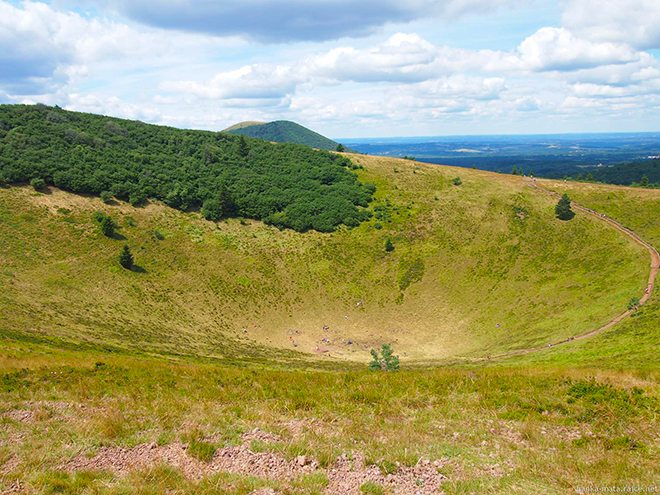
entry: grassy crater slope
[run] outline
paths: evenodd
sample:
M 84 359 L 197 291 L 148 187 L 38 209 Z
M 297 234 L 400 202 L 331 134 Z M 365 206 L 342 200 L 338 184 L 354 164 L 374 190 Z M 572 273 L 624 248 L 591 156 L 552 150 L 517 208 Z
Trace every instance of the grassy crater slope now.
M 296 143 L 319 149 L 333 151 L 337 149 L 338 143 L 320 134 L 292 121 L 275 121 L 267 123 L 247 122 L 237 124 L 224 131 L 237 135 L 242 135 L 279 143 Z
M 642 376 L 654 376 L 656 381 L 660 367 L 660 333 L 659 329 L 660 313 L 660 300 L 657 284 L 653 295 L 635 316 L 624 319 L 621 323 L 603 332 L 592 338 L 547 350 L 543 352 L 506 360 L 503 364 L 509 366 L 527 365 L 560 367 L 573 366 L 602 369 L 631 370 L 638 370 Z M 544 180 L 537 180 L 540 186 L 561 194 L 566 193 L 581 204 L 596 211 L 603 213 L 631 229 L 656 248 L 660 250 L 660 217 L 657 213 L 660 205 L 660 191 L 654 190 L 606 185 Z
M 124 350 L 221 358 L 286 359 L 295 354 L 323 354 L 322 359 L 367 360 L 369 348 L 391 341 L 404 363 L 478 356 L 539 345 L 592 330 L 622 312 L 631 296 L 642 294 L 648 273 L 647 251 L 591 216 L 579 213 L 568 223 L 554 218 L 554 200 L 528 187 L 519 177 L 415 163 L 405 160 L 354 155 L 360 180 L 377 184 L 372 219 L 352 229 L 344 227 L 333 233 L 280 231 L 261 222 L 230 220 L 216 224 L 157 203 L 135 208 L 126 203 L 106 205 L 96 198 L 73 195 L 54 189 L 44 195 L 24 186 L 0 189 L 0 312 L 3 334 L 13 339 L 56 339 Z M 103 238 L 91 215 L 98 209 L 110 215 L 122 226 L 117 239 Z M 123 244 L 130 244 L 140 268 L 134 273 L 119 268 L 117 258 Z M 388 236 L 396 248 L 388 254 L 383 247 Z M 451 183 L 460 174 L 462 186 Z

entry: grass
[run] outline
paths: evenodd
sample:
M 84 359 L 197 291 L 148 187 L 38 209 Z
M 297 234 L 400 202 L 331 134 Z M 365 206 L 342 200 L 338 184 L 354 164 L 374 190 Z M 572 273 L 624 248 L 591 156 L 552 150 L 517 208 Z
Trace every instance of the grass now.
M 660 303 L 656 292 L 653 297 L 639 310 L 639 314 L 625 319 L 617 325 L 590 339 L 574 342 L 569 346 L 561 346 L 532 355 L 511 358 L 497 365 L 512 366 L 577 367 L 601 370 L 605 369 L 622 371 L 635 370 L 639 376 L 654 380 L 659 380 L 660 359 L 657 350 L 660 345 L 660 335 L 657 330 L 660 319 Z M 569 182 L 542 180 L 536 179 L 541 187 L 553 190 L 561 194 L 565 192 L 580 204 L 612 218 L 631 229 L 660 250 L 660 219 L 655 212 L 660 201 L 660 191 L 634 188 L 595 184 L 577 184 Z
M 0 493 L 20 486 L 27 493 L 249 493 L 266 487 L 285 494 L 315 494 L 333 490 L 332 470 L 339 456 L 363 460 L 380 473 L 398 473 L 427 459 L 447 480 L 441 485 L 446 493 L 568 493 L 580 487 L 654 486 L 660 478 L 660 384 L 657 325 L 660 309 L 655 295 L 636 315 L 595 337 L 527 355 L 476 363 L 461 358 L 531 346 L 592 329 L 624 311 L 630 296 L 642 293 L 648 274 L 648 254 L 622 235 L 580 212 L 570 223 L 553 219 L 554 200 L 529 189 L 519 178 L 461 169 L 461 187 L 451 185 L 457 170 L 382 158 L 357 157 L 364 179 L 377 183 L 377 218 L 357 228 L 329 234 L 281 232 L 252 221 L 205 222 L 194 212 L 183 214 L 153 203 L 141 209 L 53 191 L 46 195 L 17 186 L 0 192 Z M 220 449 L 241 445 L 254 428 L 277 435 L 274 440 L 253 439 L 245 444 L 252 452 L 294 462 L 302 455 L 320 467 L 286 479 L 245 472 L 216 472 L 197 479 L 173 462 L 138 467 L 123 473 L 108 469 L 63 469 L 73 459 L 95 459 L 109 450 L 186 445 L 186 457 L 208 466 Z M 653 214 L 658 192 L 542 181 L 593 209 L 602 210 L 656 244 L 660 238 L 660 219 Z M 367 373 L 368 349 L 387 341 L 401 354 L 402 372 Z M 126 242 L 103 237 L 92 217 L 96 209 L 114 217 Z M 119 270 L 117 256 L 127 241 L 142 272 Z M 389 485 L 364 479 L 355 489 L 363 493 L 391 493 Z M 333 339 L 330 359 L 309 352 L 321 337 Z M 391 237 L 396 250 L 384 253 L 384 238 Z M 351 337 L 359 346 L 337 343 Z
M 19 187 L 0 190 L 0 249 L 4 270 L 0 276 L 0 311 L 8 337 L 26 341 L 59 342 L 147 355 L 193 356 L 228 362 L 298 362 L 317 358 L 314 351 L 324 337 L 332 361 L 367 362 L 370 349 L 391 342 L 403 361 L 425 363 L 474 357 L 543 344 L 594 329 L 624 310 L 629 298 L 643 291 L 647 268 L 643 249 L 583 213 L 568 223 L 554 219 L 553 200 L 528 188 L 518 178 L 462 169 L 462 186 L 452 186 L 455 169 L 398 160 L 357 156 L 361 178 L 376 183 L 375 219 L 356 228 L 331 234 L 282 232 L 256 221 L 243 225 L 237 219 L 216 224 L 202 220 L 197 213 L 184 214 L 154 203 L 138 209 L 126 204 L 105 205 L 100 199 L 69 195 L 56 190 L 44 195 Z M 91 217 L 96 210 L 112 216 L 121 227 L 116 234 L 125 240 L 103 238 Z M 129 243 L 137 266 L 133 273 L 119 268 L 117 258 L 123 243 Z M 396 248 L 388 254 L 383 247 L 389 236 Z
M 221 438 L 233 445 L 238 431 L 247 432 L 254 428 L 281 433 L 280 441 L 255 443 L 258 451 L 271 452 L 292 460 L 301 455 L 325 460 L 328 467 L 343 453 L 362 453 L 368 465 L 377 465 L 384 473 L 397 472 L 400 466 L 414 466 L 420 458 L 439 462 L 438 470 L 448 478 L 442 487 L 449 493 L 526 491 L 532 487 L 541 492 L 566 492 L 578 486 L 653 485 L 660 475 L 657 415 L 660 411 L 660 392 L 657 382 L 613 372 L 578 370 L 444 369 L 405 371 L 394 374 L 376 374 L 363 371 L 327 372 L 289 371 L 178 364 L 124 358 L 101 367 L 76 364 L 71 355 L 68 367 L 40 367 L 4 374 L 0 383 L 1 416 L 0 443 L 4 457 L 14 467 L 3 473 L 0 488 L 7 488 L 17 477 L 40 493 L 54 493 L 53 483 L 104 485 L 100 492 L 117 493 L 127 482 L 126 476 L 113 471 L 63 475 L 57 467 L 79 455 L 96 456 L 104 445 L 129 449 L 139 444 L 176 442 L 178 438 L 190 443 L 190 456 L 208 462 Z M 213 493 L 219 479 L 209 478 L 204 486 L 192 481 L 171 465 L 166 470 L 152 472 L 146 485 L 176 488 L 182 493 Z M 328 483 L 322 472 L 315 472 L 313 477 L 289 481 L 264 479 L 260 483 L 291 493 L 318 493 Z

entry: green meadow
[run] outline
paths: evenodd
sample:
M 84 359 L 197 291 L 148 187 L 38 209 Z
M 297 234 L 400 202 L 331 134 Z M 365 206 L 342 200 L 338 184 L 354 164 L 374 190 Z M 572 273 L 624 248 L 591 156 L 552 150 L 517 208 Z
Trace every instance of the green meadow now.
M 654 486 L 660 478 L 657 294 L 632 317 L 591 338 L 516 357 L 473 362 L 475 358 L 544 345 L 598 328 L 625 311 L 631 297 L 643 294 L 649 272 L 649 252 L 605 223 L 580 211 L 568 222 L 554 218 L 555 199 L 531 189 L 521 177 L 416 163 L 411 161 L 350 155 L 360 180 L 377 185 L 371 220 L 330 233 L 284 231 L 254 220 L 206 221 L 196 211 L 180 212 L 154 201 L 139 207 L 50 189 L 40 193 L 25 185 L 0 189 L 0 490 L 30 493 L 437 493 L 435 481 L 445 493 L 574 493 L 581 487 Z M 543 181 L 543 187 L 562 193 L 625 224 L 650 242 L 659 245 L 658 192 L 593 185 Z M 370 349 L 389 343 L 401 359 L 401 372 L 367 372 Z M 120 225 L 113 239 L 103 236 L 93 216 L 100 210 Z M 128 272 L 117 261 L 124 243 L 131 247 L 137 267 Z M 228 466 L 229 453 L 248 456 L 254 464 Z M 395 250 L 384 250 L 389 237 Z

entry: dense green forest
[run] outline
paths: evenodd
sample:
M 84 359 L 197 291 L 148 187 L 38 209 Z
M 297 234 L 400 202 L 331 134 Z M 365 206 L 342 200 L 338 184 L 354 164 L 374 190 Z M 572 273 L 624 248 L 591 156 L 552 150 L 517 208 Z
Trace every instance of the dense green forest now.
M 151 197 L 181 210 L 200 207 L 205 218 L 216 220 L 230 215 L 259 219 L 282 228 L 290 228 L 300 231 L 311 229 L 327 232 L 342 224 L 354 227 L 371 216 L 367 208 L 375 189 L 374 184 L 360 183 L 351 169 L 358 168 L 344 157 L 295 144 L 279 144 L 218 132 L 183 130 L 102 116 L 68 111 L 44 105 L 0 105 L 0 183 L 31 182 L 36 189 L 48 184 L 73 192 L 100 195 L 107 201 L 113 197 L 139 205 Z
M 296 143 L 319 149 L 333 151 L 337 150 L 339 143 L 328 138 L 294 122 L 288 121 L 274 121 L 269 123 L 250 125 L 250 126 L 229 130 L 230 134 L 241 135 L 279 143 Z
M 635 185 L 643 187 L 660 187 L 660 159 L 653 159 L 619 164 L 609 167 L 599 168 L 581 172 L 575 172 L 571 174 L 571 178 L 577 180 L 585 180 L 590 174 L 593 181 L 619 185 Z

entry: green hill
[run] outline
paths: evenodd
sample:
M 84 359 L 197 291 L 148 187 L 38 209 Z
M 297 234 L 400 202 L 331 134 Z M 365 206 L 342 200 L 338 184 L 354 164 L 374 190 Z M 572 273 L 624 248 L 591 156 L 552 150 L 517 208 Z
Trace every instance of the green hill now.
M 266 123 L 252 123 L 250 122 L 238 124 L 227 129 L 224 131 L 237 135 L 241 135 L 273 142 L 282 143 L 293 143 L 300 144 L 314 148 L 323 150 L 334 151 L 338 149 L 338 143 L 294 122 L 288 121 L 274 121 Z
M 525 178 L 379 157 L 356 156 L 338 171 L 356 174 L 356 184 L 374 183 L 373 199 L 360 209 L 373 215 L 351 228 L 340 224 L 332 232 L 281 230 L 260 220 L 226 218 L 218 222 L 205 219 L 194 207 L 184 211 L 158 199 L 134 205 L 122 199 L 103 202 L 96 194 L 75 194 L 53 186 L 3 185 L 0 194 L 0 491 L 35 493 L 333 494 L 346 493 L 562 493 L 584 486 L 654 486 L 660 474 L 658 461 L 659 416 L 657 294 L 634 316 L 592 338 L 509 359 L 472 362 L 472 358 L 542 345 L 598 328 L 626 309 L 630 297 L 643 294 L 649 271 L 648 251 L 594 216 L 579 210 L 570 222 L 555 218 L 556 199 L 531 188 Z M 626 224 L 656 245 L 660 238 L 659 191 L 539 180 L 541 187 L 563 193 Z M 47 149 L 48 123 L 35 118 L 23 126 L 3 127 L 2 167 L 36 170 L 47 180 L 49 168 L 29 163 Z M 153 156 L 147 146 L 107 156 L 113 141 L 95 134 L 97 146 L 80 143 L 62 148 L 61 161 L 94 174 L 100 156 L 127 160 L 142 177 Z M 399 373 L 367 372 L 369 350 L 389 342 L 402 360 Z M 182 131 L 159 143 L 176 155 L 196 157 L 197 133 Z M 119 224 L 115 236 L 103 236 L 96 218 L 101 211 Z M 201 159 L 186 161 L 194 178 L 220 165 L 206 163 Z M 137 266 L 130 271 L 119 266 L 118 255 L 129 244 Z M 247 140 L 252 152 L 282 147 Z M 163 137 L 161 129 L 135 123 L 140 131 Z M 248 160 L 235 162 L 237 173 L 251 174 Z M 287 156 L 272 154 L 265 163 L 286 162 Z M 129 138 L 135 129 L 124 120 Z M 388 238 L 395 250 L 384 250 Z
M 157 199 L 183 211 L 201 207 L 204 217 L 215 220 L 225 217 L 244 217 L 258 219 L 281 228 L 289 227 L 299 231 L 313 229 L 328 232 L 340 225 L 355 226 L 369 217 L 366 211 L 374 190 L 373 185 L 360 183 L 348 168 L 357 168 L 346 158 L 294 144 L 272 145 L 264 141 L 221 133 L 189 131 L 94 115 L 66 111 L 41 105 L 0 105 L 0 181 L 5 182 L 44 182 L 75 193 L 88 193 L 127 200 L 134 205 L 142 204 L 148 199 Z
M 262 125 L 267 123 L 268 122 L 256 121 L 246 121 L 235 124 L 224 130 L 224 132 L 230 132 L 234 130 L 242 129 L 248 127 L 256 125 Z

